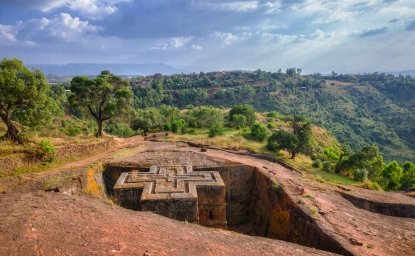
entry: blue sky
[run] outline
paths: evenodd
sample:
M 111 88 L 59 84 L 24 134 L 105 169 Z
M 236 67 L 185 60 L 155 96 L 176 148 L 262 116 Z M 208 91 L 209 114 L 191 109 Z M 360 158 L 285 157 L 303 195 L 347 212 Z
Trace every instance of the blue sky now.
M 18 57 L 26 63 L 49 64 L 80 63 L 162 63 L 194 71 L 256 69 L 275 71 L 279 68 L 300 67 L 306 72 L 316 72 L 327 73 L 332 71 L 343 72 L 395 71 L 415 69 L 415 0 L 347 0 L 341 1 L 319 0 L 253 0 L 245 1 L 223 0 L 33 0 L 0 0 L 0 57 Z

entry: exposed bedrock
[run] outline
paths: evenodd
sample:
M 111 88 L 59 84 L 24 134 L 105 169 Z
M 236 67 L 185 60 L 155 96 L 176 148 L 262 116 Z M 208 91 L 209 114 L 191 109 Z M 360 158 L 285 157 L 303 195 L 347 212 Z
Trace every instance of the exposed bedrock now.
M 277 187 L 273 186 L 273 181 L 254 167 L 243 165 L 227 165 L 229 166 L 209 167 L 195 167 L 193 171 L 217 171 L 221 176 L 225 185 L 227 225 L 229 229 L 253 235 L 283 240 L 320 249 L 345 255 L 353 255 L 333 238 L 326 234 L 316 223 L 312 217 L 308 214 L 295 202 L 290 197 L 284 190 L 282 186 Z M 112 188 L 121 173 L 126 171 L 137 170 L 137 166 L 125 166 L 107 165 L 104 171 L 103 175 L 107 188 L 108 193 L 112 195 Z M 139 196 L 130 190 L 132 203 Z M 141 166 L 140 170 L 145 172 L 149 169 Z M 126 208 L 135 209 L 132 205 L 125 205 Z
M 347 193 L 343 192 L 339 192 L 341 196 L 349 201 L 357 207 L 368 211 L 390 216 L 410 218 L 415 218 L 415 205 L 411 204 L 397 203 L 382 202 L 370 200 L 365 198 L 363 198 Z

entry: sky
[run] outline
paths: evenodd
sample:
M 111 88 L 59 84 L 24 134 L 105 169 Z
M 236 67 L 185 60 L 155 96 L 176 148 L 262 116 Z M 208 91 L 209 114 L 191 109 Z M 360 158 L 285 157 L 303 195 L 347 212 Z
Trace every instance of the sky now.
M 305 73 L 328 73 L 332 71 L 343 73 L 357 73 L 379 71 L 389 72 L 415 69 L 415 0 L 253 0 L 245 1 L 223 0 L 32 0 L 0 0 L 0 58 L 16 57 L 29 64 L 102 63 L 161 63 L 196 72 L 218 70 L 254 70 L 259 69 L 273 71 L 290 67 L 302 68 Z

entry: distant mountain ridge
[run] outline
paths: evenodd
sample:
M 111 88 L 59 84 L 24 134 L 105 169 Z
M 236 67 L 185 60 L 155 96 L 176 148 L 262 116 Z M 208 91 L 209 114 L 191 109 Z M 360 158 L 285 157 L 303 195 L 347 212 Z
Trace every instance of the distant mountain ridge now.
M 180 73 L 181 70 L 169 65 L 162 63 L 152 63 L 130 64 L 112 64 L 90 63 L 70 63 L 66 64 L 31 64 L 27 66 L 38 69 L 42 71 L 45 75 L 68 76 L 84 75 L 91 76 L 95 76 L 99 74 L 102 70 L 109 70 L 113 73 L 119 75 L 148 75 L 158 73 L 167 74 Z

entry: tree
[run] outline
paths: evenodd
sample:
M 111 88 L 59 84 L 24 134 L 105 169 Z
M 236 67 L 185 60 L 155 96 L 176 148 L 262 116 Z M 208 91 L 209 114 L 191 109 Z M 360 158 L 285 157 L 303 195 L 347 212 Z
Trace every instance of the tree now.
M 142 111 L 138 112 L 137 117 L 132 123 L 132 128 L 135 130 L 141 129 L 145 132 L 147 132 L 151 129 L 160 129 L 164 126 L 166 122 L 166 118 L 155 108 L 149 108 Z
M 383 188 L 390 190 L 396 190 L 400 188 L 400 181 L 403 175 L 403 172 L 402 167 L 399 166 L 398 162 L 394 161 L 392 161 L 384 168 L 381 175 L 376 181 L 378 181 Z
M 248 138 L 253 140 L 262 142 L 263 141 L 268 137 L 269 133 L 268 129 L 262 124 L 258 123 L 254 123 L 250 128 L 251 132 L 249 133 Z
M 296 153 L 312 154 L 311 153 L 311 145 L 312 129 L 311 131 L 312 126 L 310 122 L 304 122 L 300 123 L 296 122 L 293 122 L 294 130 L 294 135 L 297 139 L 297 143 L 296 148 L 292 155 L 292 158 L 295 158 Z M 295 117 L 294 120 L 296 119 Z
M 279 130 L 275 132 L 268 138 L 266 148 L 272 151 L 273 151 L 277 152 L 284 149 L 288 151 L 291 155 L 292 159 L 293 158 L 295 157 L 298 141 L 298 140 L 295 135 L 287 131 L 281 130 Z
M 245 115 L 240 114 L 236 114 L 233 116 L 232 127 L 233 127 L 237 129 L 245 128 L 247 125 L 247 120 Z
M 240 114 L 245 116 L 246 118 L 247 125 L 253 125 L 256 119 L 255 111 L 253 107 L 253 106 L 246 104 L 240 104 L 242 105 L 237 105 L 232 108 L 229 113 L 229 121 L 232 122 L 234 121 L 234 115 Z
M 268 140 L 267 145 L 268 150 L 277 151 L 284 149 L 291 153 L 291 158 L 294 159 L 298 153 L 310 154 L 311 148 L 312 127 L 310 122 L 307 122 L 295 116 L 292 123 L 293 132 L 291 133 L 287 131 L 280 130 L 271 135 Z
M 80 76 L 74 77 L 71 81 L 71 88 L 72 94 L 70 99 L 71 105 L 85 109 L 93 116 L 98 126 L 97 137 L 102 137 L 103 122 L 109 120 L 115 115 L 126 111 L 130 108 L 133 94 L 129 87 L 127 82 L 122 80 L 121 78 L 112 74 L 108 71 L 102 71 L 100 75 L 94 79 L 90 79 L 85 76 Z
M 0 63 L 0 117 L 7 127 L 7 131 L 3 138 L 20 144 L 24 143 L 15 124 L 15 120 L 24 120 L 28 126 L 46 120 L 52 116 L 49 106 L 54 102 L 50 97 L 50 86 L 48 85 L 44 76 L 39 70 L 29 70 L 19 59 L 8 59 L 4 58 Z
M 189 124 L 190 125 L 197 128 L 209 128 L 215 125 L 223 126 L 224 120 L 223 113 L 219 110 L 209 106 L 201 106 L 187 111 L 185 118 Z
M 401 183 L 402 187 L 400 187 L 404 190 L 415 190 L 415 164 L 411 162 L 407 161 L 402 165 L 403 169 L 403 175 L 401 179 Z
M 211 126 L 209 130 L 209 135 L 207 135 L 211 138 L 212 138 L 218 135 L 222 135 L 224 131 L 223 132 L 223 127 L 219 124 L 215 124 Z
M 383 158 L 378 149 L 377 145 L 373 145 L 364 147 L 357 152 L 353 154 L 347 159 L 341 161 L 336 168 L 336 172 L 339 173 L 346 170 L 361 169 L 366 169 L 368 172 L 368 178 L 372 180 L 376 180 L 379 175 L 381 175 L 382 170 L 384 165 Z

